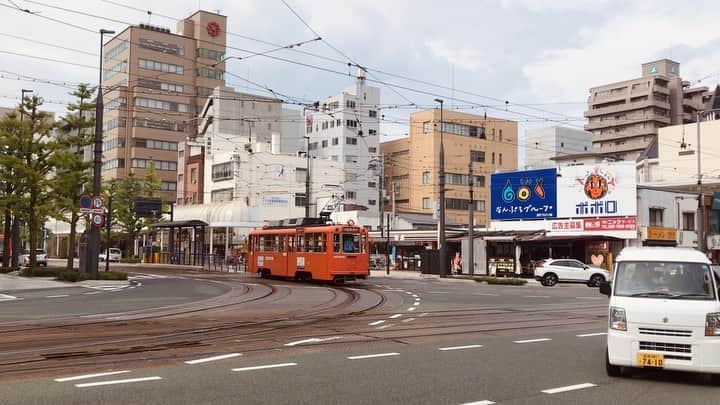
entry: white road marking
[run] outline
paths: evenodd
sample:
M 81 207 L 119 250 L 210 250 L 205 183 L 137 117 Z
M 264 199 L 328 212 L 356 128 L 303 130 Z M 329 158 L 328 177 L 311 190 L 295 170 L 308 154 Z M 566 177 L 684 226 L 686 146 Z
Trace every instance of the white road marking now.
M 437 291 L 435 292 L 428 292 L 426 293 L 433 294 L 449 294 L 449 292 L 445 291 Z
M 416 320 L 416 318 L 408 318 L 404 320 L 401 322 L 406 323 Z
M 371 326 L 374 326 L 379 325 L 385 322 L 385 320 L 381 320 L 373 322 L 372 322 L 367 325 Z
M 415 307 L 411 307 L 406 310 L 410 311 L 414 311 L 418 308 Z
M 439 348 L 438 350 L 442 351 L 446 351 L 461 350 L 466 349 L 481 348 L 484 346 L 476 344 L 474 345 L 459 346 L 451 347 L 447 347 Z
M 562 387 L 540 391 L 546 394 L 555 394 L 570 391 L 588 388 L 595 387 L 597 386 L 595 384 L 587 383 L 582 383 L 584 384 L 580 384 Z
M 580 299 L 597 300 L 602 300 L 607 298 L 605 297 L 575 297 L 576 299 Z
M 575 335 L 578 337 L 590 337 L 599 336 L 603 336 L 607 335 L 607 332 L 602 332 L 600 333 L 594 333 Z
M 0 294 L 0 301 L 6 301 L 19 299 L 17 297 L 9 295 L 4 294 Z
M 417 298 L 416 296 L 415 301 L 420 301 L 421 300 L 418 296 Z
M 57 295 L 45 296 L 45 298 L 58 298 L 69 297 L 69 295 L 68 294 L 65 294 L 61 295 Z
M 412 297 L 417 298 L 418 298 L 418 295 L 414 294 L 413 293 Z
M 406 294 L 411 295 L 413 295 L 413 293 L 408 291 L 407 293 L 406 291 Z
M 550 296 L 535 296 L 527 295 L 529 296 L 525 296 L 525 298 L 550 298 Z
M 394 326 L 394 324 L 387 324 L 382 326 L 375 328 L 379 330 L 380 330 L 388 328 Z
M 485 296 L 499 296 L 499 294 L 485 293 L 475 293 L 472 295 Z
M 413 303 L 413 306 L 419 306 L 420 304 L 420 302 L 417 302 Z
M 395 314 L 389 317 L 391 319 L 396 319 L 402 316 L 402 314 Z
M 92 295 L 99 294 L 102 292 L 100 291 L 96 291 L 94 292 L 90 292 L 82 293 L 85 295 Z
M 286 367 L 297 366 L 297 363 L 280 363 L 278 364 L 265 365 L 259 366 L 255 366 L 239 368 L 233 368 L 232 371 L 249 371 L 265 369 L 277 368 Z
M 389 292 L 404 292 L 404 290 L 398 289 L 386 289 L 382 291 Z
M 185 364 L 192 365 L 215 361 L 220 360 L 237 357 L 243 355 L 240 353 L 230 353 L 228 354 L 215 356 L 211 357 L 203 358 L 187 361 L 184 362 Z
M 460 404 L 461 405 L 493 405 L 496 403 L 488 400 L 483 400 L 481 401 L 472 402 Z
M 389 353 L 384 353 L 367 355 L 351 356 L 347 357 L 347 359 L 351 360 L 366 359 L 373 358 L 386 357 L 393 356 L 397 356 L 401 355 L 398 353 L 393 352 Z
M 89 383 L 75 384 L 76 387 L 81 388 L 100 386 L 109 385 L 121 384 L 141 382 L 150 381 L 162 380 L 162 378 L 158 376 L 153 376 L 151 377 L 134 378 L 130 379 L 118 380 L 104 381 Z
M 306 343 L 315 343 L 324 341 L 328 341 L 340 339 L 340 337 L 338 336 L 332 336 L 334 337 L 324 338 L 311 338 L 303 340 L 292 342 L 285 344 L 285 346 L 290 346 L 290 347 Z
M 423 313 L 418 316 L 420 317 L 424 317 L 428 315 L 428 313 Z
M 547 341 L 551 341 L 553 339 L 547 338 L 539 338 L 541 339 L 537 339 L 521 340 L 515 341 L 513 342 L 519 344 L 530 343 L 543 342 Z
M 66 377 L 54 379 L 55 382 L 63 382 L 79 380 L 106 376 L 113 375 L 121 374 L 130 372 L 130 370 L 124 370 L 120 371 L 116 371 L 92 374 L 81 375 L 69 377 Z

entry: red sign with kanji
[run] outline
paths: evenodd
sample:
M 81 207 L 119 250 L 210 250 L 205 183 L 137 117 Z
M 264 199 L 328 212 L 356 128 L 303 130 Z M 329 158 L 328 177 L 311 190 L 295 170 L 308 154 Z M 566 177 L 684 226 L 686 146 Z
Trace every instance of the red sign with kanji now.
M 617 231 L 636 230 L 637 226 L 637 217 L 623 217 L 621 218 L 606 218 L 584 219 L 584 230 L 589 231 Z

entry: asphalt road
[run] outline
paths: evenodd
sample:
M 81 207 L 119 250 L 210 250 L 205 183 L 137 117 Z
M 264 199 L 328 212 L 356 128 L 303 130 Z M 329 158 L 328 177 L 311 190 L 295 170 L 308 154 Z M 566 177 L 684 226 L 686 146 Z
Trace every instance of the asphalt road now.
M 247 336 L 244 327 L 211 345 L 187 349 L 161 364 L 138 359 L 68 370 L 57 369 L 46 375 L 0 382 L 0 404 L 347 404 L 609 404 L 716 404 L 720 389 L 691 374 L 642 371 L 629 378 L 610 378 L 605 375 L 604 363 L 607 298 L 585 286 L 538 287 L 490 286 L 467 281 L 372 279 L 349 290 L 359 292 L 353 305 L 370 306 L 372 294 L 382 294 L 384 300 L 367 311 L 314 319 L 312 323 L 293 323 Z M 276 281 L 272 302 L 252 301 L 246 311 L 288 312 L 332 302 L 333 288 Z M 158 279 L 157 283 L 171 283 L 170 279 Z

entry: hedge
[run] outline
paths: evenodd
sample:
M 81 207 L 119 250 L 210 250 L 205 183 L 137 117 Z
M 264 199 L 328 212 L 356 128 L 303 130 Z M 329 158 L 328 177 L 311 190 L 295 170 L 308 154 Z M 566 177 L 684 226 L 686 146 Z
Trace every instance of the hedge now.
M 84 281 L 89 278 L 88 274 L 77 271 L 63 271 L 58 274 L 57 279 L 62 281 L 75 282 Z
M 524 285 L 528 282 L 527 281 L 526 279 L 514 278 L 499 278 L 491 277 L 486 280 L 487 284 L 500 285 Z
M 98 272 L 98 280 L 110 280 L 114 281 L 127 280 L 127 273 L 123 272 L 119 272 L 113 271 L 111 272 Z
M 26 277 L 58 277 L 60 273 L 65 270 L 61 268 L 26 268 L 21 271 L 20 275 Z

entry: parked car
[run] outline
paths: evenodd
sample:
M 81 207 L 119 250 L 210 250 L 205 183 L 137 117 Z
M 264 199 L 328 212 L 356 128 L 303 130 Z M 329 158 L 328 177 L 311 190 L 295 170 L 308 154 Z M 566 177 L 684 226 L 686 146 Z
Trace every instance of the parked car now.
M 109 251 L 109 261 L 112 262 L 118 262 L 121 260 L 122 254 L 121 250 L 118 248 L 110 248 Z M 103 250 L 99 255 L 99 260 L 102 262 L 106 261 L 107 251 Z
M 607 374 L 612 377 L 621 376 L 636 368 L 646 368 L 707 373 L 713 382 L 720 374 L 720 352 L 718 348 L 720 333 L 720 302 L 718 298 L 718 283 L 712 272 L 709 261 L 703 253 L 692 249 L 660 247 L 625 248 L 616 259 L 616 269 L 612 283 L 602 283 L 599 292 L 609 296 L 606 365 Z
M 48 263 L 46 253 L 43 249 L 36 249 L 36 260 L 38 266 L 43 266 L 47 267 Z M 20 258 L 20 262 L 23 267 L 28 267 L 30 264 L 30 250 L 26 249 L 23 253 Z
M 586 284 L 590 287 L 599 287 L 600 283 L 604 282 L 611 279 L 611 274 L 602 268 L 589 266 L 580 261 L 573 259 L 546 259 L 535 262 L 535 267 L 534 274 L 536 280 L 540 281 L 543 286 L 554 286 L 559 282 L 578 283 L 582 283 Z

